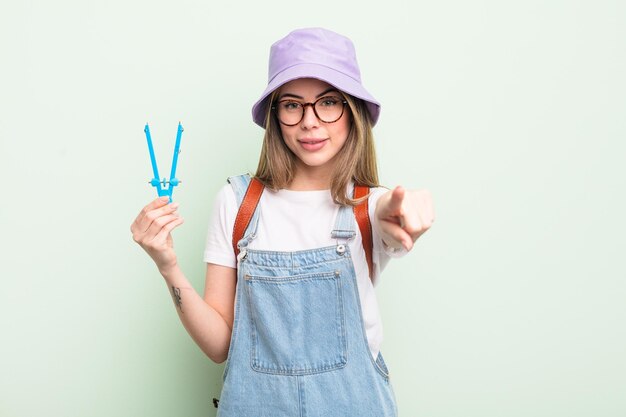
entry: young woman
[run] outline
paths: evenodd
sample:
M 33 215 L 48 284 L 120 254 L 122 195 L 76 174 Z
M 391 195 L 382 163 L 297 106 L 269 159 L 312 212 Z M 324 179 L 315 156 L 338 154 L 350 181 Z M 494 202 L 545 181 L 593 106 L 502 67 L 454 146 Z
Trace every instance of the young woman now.
M 228 359 L 218 415 L 223 417 L 368 416 L 397 416 L 397 412 L 388 372 L 381 354 L 382 328 L 373 286 L 391 256 L 400 256 L 411 250 L 416 239 L 430 227 L 435 217 L 429 191 L 409 191 L 399 186 L 390 191 L 379 186 L 372 131 L 381 107 L 362 85 L 352 41 L 325 29 L 297 29 L 271 46 L 268 86 L 252 109 L 254 121 L 266 129 L 257 175 L 231 177 L 218 195 L 209 228 L 204 259 L 207 263 L 204 298 L 195 292 L 178 265 L 170 232 L 184 221 L 177 214 L 178 203 L 167 204 L 167 198 L 156 199 L 143 209 L 131 226 L 134 240 L 152 257 L 172 293 L 180 319 L 198 346 L 216 363 Z

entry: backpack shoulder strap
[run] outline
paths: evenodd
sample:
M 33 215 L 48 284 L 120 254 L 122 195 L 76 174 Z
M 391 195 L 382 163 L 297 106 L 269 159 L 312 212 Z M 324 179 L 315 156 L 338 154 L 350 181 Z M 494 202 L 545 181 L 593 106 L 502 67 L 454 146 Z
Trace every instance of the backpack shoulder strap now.
M 243 197 L 237 214 L 233 231 L 233 236 L 232 243 L 234 252 L 236 256 L 240 253 L 237 244 L 242 238 L 252 218 L 264 189 L 264 185 L 256 178 L 252 178 Z M 365 199 L 362 203 L 354 207 L 354 214 L 361 233 L 363 245 L 369 270 L 370 279 L 373 279 L 373 256 L 372 258 L 373 244 L 371 224 L 369 217 L 368 199 Z M 370 192 L 369 187 L 356 185 L 354 188 L 353 198 L 357 199 L 365 196 Z
M 237 243 L 243 238 L 244 234 L 250 223 L 264 189 L 264 185 L 257 178 L 252 178 L 250 181 L 245 193 L 243 196 L 235 221 L 232 238 L 232 244 L 235 256 L 239 256 L 239 250 Z
M 360 230 L 362 238 L 362 242 L 365 253 L 369 271 L 370 279 L 373 280 L 373 256 L 372 258 L 373 245 L 372 232 L 368 206 L 368 199 L 366 198 L 363 202 L 358 205 L 354 206 L 354 214 Z M 369 187 L 359 185 L 355 185 L 354 189 L 353 198 L 356 199 L 364 197 L 368 194 L 370 190 Z

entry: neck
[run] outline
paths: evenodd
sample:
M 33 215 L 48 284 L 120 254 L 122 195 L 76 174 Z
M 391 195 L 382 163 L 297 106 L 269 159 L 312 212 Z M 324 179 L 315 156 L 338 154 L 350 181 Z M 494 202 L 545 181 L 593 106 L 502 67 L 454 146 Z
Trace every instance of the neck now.
M 325 190 L 330 189 L 331 183 L 331 171 L 326 167 L 306 167 L 304 170 L 303 167 L 297 166 L 294 178 L 287 188 L 294 191 L 304 191 Z

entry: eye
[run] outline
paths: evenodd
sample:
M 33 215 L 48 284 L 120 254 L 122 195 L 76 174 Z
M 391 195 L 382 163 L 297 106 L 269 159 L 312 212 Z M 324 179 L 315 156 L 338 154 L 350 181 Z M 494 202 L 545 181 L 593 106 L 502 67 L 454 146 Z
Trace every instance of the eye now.
M 328 97 L 324 97 L 319 100 L 320 106 L 325 107 L 332 107 L 337 106 L 341 104 L 341 100 L 339 98 L 330 96 Z
M 298 110 L 301 106 L 302 105 L 298 102 L 294 101 L 283 101 L 280 103 L 282 108 L 289 111 Z

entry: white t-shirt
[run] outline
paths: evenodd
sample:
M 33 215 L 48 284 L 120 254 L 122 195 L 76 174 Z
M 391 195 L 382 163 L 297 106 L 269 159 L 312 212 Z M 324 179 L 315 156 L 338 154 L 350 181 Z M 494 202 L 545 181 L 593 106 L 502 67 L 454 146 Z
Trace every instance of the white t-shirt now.
M 266 188 L 263 193 L 259 202 L 260 217 L 256 237 L 249 244 L 249 249 L 276 251 L 297 251 L 337 245 L 336 240 L 331 237 L 339 207 L 333 201 L 329 190 L 312 191 L 270 190 Z M 232 234 L 238 207 L 233 189 L 228 183 L 217 194 L 209 226 L 204 255 L 204 262 L 236 268 L 236 260 L 232 246 Z M 355 220 L 356 237 L 348 242 L 355 269 L 358 289 L 368 344 L 373 357 L 377 357 L 383 337 L 382 324 L 373 285 L 369 277 L 368 268 L 360 232 Z M 373 241 L 374 285 L 391 257 L 402 256 L 406 251 L 393 251 L 386 248 L 376 230 L 372 227 Z M 382 187 L 373 189 L 368 201 L 370 219 L 374 219 L 374 213 L 377 199 L 388 190 Z

